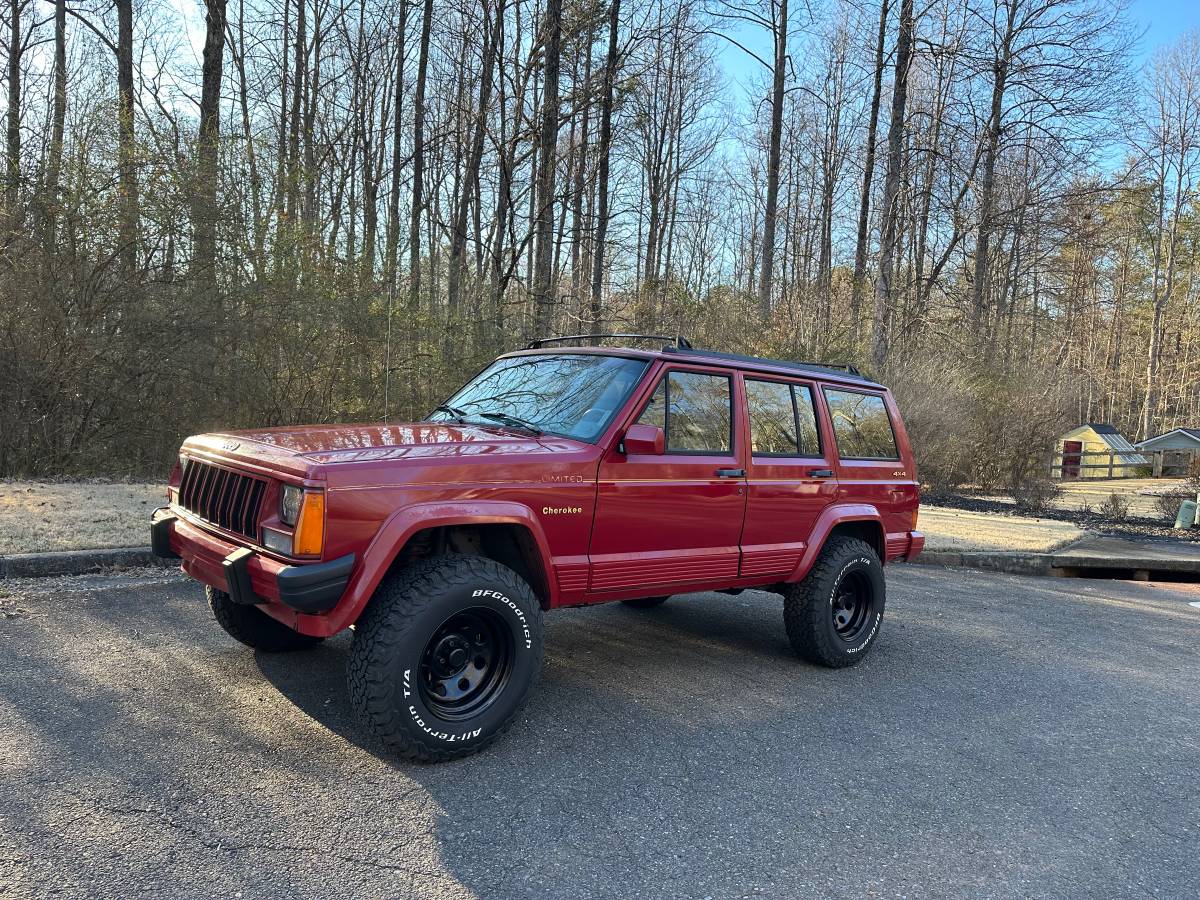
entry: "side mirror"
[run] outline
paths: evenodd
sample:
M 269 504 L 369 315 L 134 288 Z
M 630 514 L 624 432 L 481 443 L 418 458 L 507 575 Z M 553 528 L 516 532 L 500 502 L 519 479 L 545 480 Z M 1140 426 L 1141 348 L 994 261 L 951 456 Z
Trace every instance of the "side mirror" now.
M 666 440 L 664 430 L 656 426 L 644 424 L 633 424 L 627 430 L 623 440 L 624 454 L 629 455 L 661 455 L 665 453 Z

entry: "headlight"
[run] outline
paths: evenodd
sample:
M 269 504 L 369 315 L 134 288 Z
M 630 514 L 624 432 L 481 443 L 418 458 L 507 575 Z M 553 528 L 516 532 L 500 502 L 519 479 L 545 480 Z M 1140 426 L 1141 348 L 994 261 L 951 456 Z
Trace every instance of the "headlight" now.
M 304 494 L 301 488 L 291 485 L 284 485 L 280 494 L 279 517 L 284 523 L 294 526 L 299 516 Z

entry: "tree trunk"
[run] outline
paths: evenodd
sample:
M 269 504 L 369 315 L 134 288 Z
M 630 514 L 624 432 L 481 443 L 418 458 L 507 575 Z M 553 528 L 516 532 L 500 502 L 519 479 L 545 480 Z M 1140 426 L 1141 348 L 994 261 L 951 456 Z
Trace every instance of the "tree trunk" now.
M 21 151 L 20 137 L 21 109 L 21 63 L 22 51 L 21 16 L 22 8 L 26 0 L 11 0 L 10 15 L 10 54 L 8 66 L 8 103 L 6 137 L 5 202 L 9 228 L 15 232 L 19 227 L 21 217 L 18 210 L 21 169 L 20 165 Z
M 392 129 L 391 181 L 389 186 L 384 281 L 390 293 L 394 295 L 397 275 L 400 228 L 400 202 L 401 170 L 404 162 L 402 148 L 404 83 L 408 4 L 405 0 L 401 1 L 398 28 L 398 43 L 396 55 Z
M 1176 206 L 1167 230 L 1165 268 L 1161 293 L 1157 289 L 1157 270 L 1160 264 L 1162 241 L 1161 236 L 1157 244 L 1155 290 L 1146 373 L 1145 391 L 1140 433 L 1143 440 L 1153 435 L 1151 429 L 1157 413 L 1159 368 L 1161 363 L 1164 313 L 1174 288 L 1179 226 L 1183 196 L 1183 178 L 1187 162 L 1186 149 L 1180 152 L 1177 162 L 1174 194 Z M 1166 170 L 1164 165 L 1159 191 L 1160 223 L 1159 233 L 1162 234 L 1161 224 L 1166 203 L 1165 190 Z M 1188 138 L 1184 137 L 1180 144 L 1186 148 Z
M 476 113 L 467 163 L 461 179 L 462 183 L 454 216 L 448 265 L 447 304 L 452 313 L 459 306 L 462 273 L 464 268 L 469 208 L 474 186 L 478 182 L 485 144 L 487 114 L 490 107 L 497 38 L 500 32 L 500 20 L 504 13 L 504 3 L 497 0 L 496 23 L 488 21 L 488 0 L 484 0 L 483 7 L 484 25 L 482 70 Z
M 615 78 L 618 59 L 618 39 L 620 0 L 612 0 L 609 13 L 609 39 L 604 76 L 598 156 L 597 195 L 597 217 L 591 280 L 590 326 L 594 333 L 603 328 L 602 293 L 606 248 L 607 231 L 609 222 L 609 195 L 610 161 L 612 141 L 612 117 Z
M 995 224 L 995 169 L 999 151 L 1004 100 L 1010 63 L 1018 0 L 1006 0 L 1007 10 L 1006 31 L 995 63 L 993 88 L 986 133 L 983 166 L 980 182 L 979 221 L 973 266 L 972 315 L 971 323 L 973 335 L 980 336 L 990 288 L 990 240 Z
M 859 341 L 861 325 L 861 310 L 867 259 L 871 196 L 873 180 L 878 120 L 881 100 L 883 71 L 885 66 L 885 46 L 890 0 L 882 0 L 876 45 L 874 74 L 871 99 L 868 117 L 868 131 L 865 150 L 864 170 L 860 196 L 851 302 L 851 323 L 855 344 Z
M 773 289 L 773 277 L 781 153 L 782 119 L 785 95 L 784 86 L 787 57 L 788 13 L 788 0 L 779 0 L 779 16 L 774 32 L 774 57 L 771 110 L 771 124 L 768 156 L 766 206 L 764 217 L 763 247 L 759 288 L 759 304 L 763 320 L 770 318 Z
M 61 172 L 67 99 L 66 30 L 66 0 L 55 0 L 54 35 L 55 55 L 54 60 L 54 95 L 46 179 L 43 196 L 43 218 L 42 245 L 47 258 L 53 255 L 57 240 L 57 219 L 59 207 L 59 188 Z
M 238 78 L 238 97 L 243 141 L 246 149 L 253 229 L 250 254 L 255 277 L 259 281 L 264 277 L 264 256 L 266 229 L 262 208 L 261 183 L 249 108 L 248 86 L 246 66 L 245 23 L 245 0 L 239 0 L 237 39 L 233 51 Z
M 299 258 L 303 258 L 302 248 L 298 246 L 300 235 L 300 138 L 307 59 L 307 0 L 296 0 L 296 33 L 292 50 L 293 56 L 292 93 L 288 140 L 287 195 L 286 217 L 294 250 Z
M 137 267 L 137 236 L 139 213 L 134 120 L 133 29 L 132 0 L 116 0 L 118 16 L 117 70 L 118 93 L 118 178 L 119 182 L 118 231 L 119 252 L 125 274 L 130 277 Z
M 888 134 L 888 154 L 884 188 L 880 249 L 879 271 L 875 287 L 874 318 L 872 340 L 872 362 L 876 377 L 882 377 L 887 360 L 889 341 L 889 317 L 899 212 L 898 205 L 906 111 L 908 79 L 914 37 L 913 0 L 902 0 L 894 72 L 893 94 Z
M 551 325 L 555 301 L 553 278 L 553 256 L 554 248 L 553 231 L 557 165 L 557 144 L 559 125 L 559 78 L 562 0 L 547 0 L 544 24 L 544 40 L 545 52 L 542 109 L 539 139 L 539 167 L 537 175 L 537 201 L 535 225 L 536 250 L 533 294 L 534 306 L 533 336 L 544 336 Z
M 206 36 L 203 51 L 201 99 L 200 105 L 197 179 L 193 226 L 195 239 L 193 273 L 210 303 L 216 298 L 211 296 L 216 287 L 216 267 L 217 197 L 219 166 L 220 108 L 226 16 L 226 0 L 205 0 L 206 16 Z
M 590 121 L 592 98 L 591 90 L 592 54 L 595 27 L 593 21 L 588 27 L 585 40 L 581 51 L 585 56 L 582 82 L 587 92 L 581 115 L 580 134 L 576 150 L 577 154 L 572 192 L 571 267 L 572 301 L 579 302 L 584 276 L 582 269 L 584 259 L 583 246 L 583 210 L 588 158 Z
M 417 310 L 420 302 L 421 278 L 420 266 L 421 260 L 420 236 L 423 207 L 424 151 L 424 123 L 426 108 L 425 97 L 433 7 L 433 0 L 425 0 L 423 7 L 417 78 L 414 101 L 412 195 L 409 236 L 409 310 Z

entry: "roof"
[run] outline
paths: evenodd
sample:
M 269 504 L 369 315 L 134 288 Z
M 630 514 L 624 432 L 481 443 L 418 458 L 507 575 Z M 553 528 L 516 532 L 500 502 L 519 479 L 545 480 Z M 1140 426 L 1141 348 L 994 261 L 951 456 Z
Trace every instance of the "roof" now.
M 1126 465 L 1148 465 L 1150 461 L 1137 452 L 1137 448 L 1112 425 L 1105 423 L 1086 423 L 1066 433 L 1069 435 L 1084 429 L 1091 429 L 1109 449 L 1116 451 L 1121 464 Z
M 729 366 L 768 373 L 794 375 L 799 373 L 824 380 L 880 389 L 884 386 L 858 373 L 814 363 L 803 363 L 742 355 L 687 347 L 666 346 L 659 350 L 652 350 L 618 347 L 565 346 L 561 347 L 543 347 L 512 352 L 504 357 L 569 353 L 577 354 L 617 355 L 640 359 L 685 360 L 696 363 Z
M 1136 446 L 1140 448 L 1147 447 L 1160 440 L 1176 435 L 1180 435 L 1197 443 L 1200 444 L 1200 429 L 1192 428 L 1177 428 L 1171 430 L 1139 442 Z

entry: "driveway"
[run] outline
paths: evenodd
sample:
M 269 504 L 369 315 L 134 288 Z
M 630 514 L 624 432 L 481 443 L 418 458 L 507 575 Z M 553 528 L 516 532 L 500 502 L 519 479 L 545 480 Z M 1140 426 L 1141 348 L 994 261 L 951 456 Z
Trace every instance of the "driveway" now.
M 1195 586 L 1029 578 L 896 566 L 881 640 L 861 667 L 836 673 L 800 663 L 787 651 L 777 597 L 758 593 L 682 596 L 651 612 L 612 606 L 549 615 L 545 678 L 524 716 L 501 744 L 480 756 L 438 767 L 394 762 L 359 731 L 348 713 L 342 677 L 347 637 L 298 656 L 259 656 L 232 643 L 211 621 L 197 588 L 170 572 L 0 583 L 0 896 L 121 897 L 847 897 L 1200 895 L 1200 610 Z

